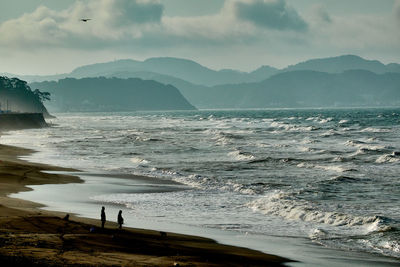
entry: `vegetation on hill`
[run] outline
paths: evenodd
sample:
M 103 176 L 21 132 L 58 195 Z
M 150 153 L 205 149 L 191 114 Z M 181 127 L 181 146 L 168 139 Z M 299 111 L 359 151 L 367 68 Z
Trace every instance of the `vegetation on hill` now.
M 4 112 L 18 112 L 39 113 L 43 113 L 46 118 L 50 116 L 42 102 L 50 99 L 50 93 L 46 92 L 42 92 L 37 89 L 33 91 L 31 89 L 28 85 L 26 81 L 21 80 L 17 78 L 11 78 L 0 76 L 0 109 Z
M 100 78 L 85 78 L 81 79 L 69 78 L 63 79 L 56 82 L 45 82 L 32 84 L 33 86 L 51 92 L 53 101 L 49 105 L 53 110 L 62 112 L 75 111 L 125 111 L 148 110 L 190 110 L 195 109 L 182 95 L 179 90 L 171 85 L 166 85 L 153 81 L 135 78 L 125 79 L 98 77 Z

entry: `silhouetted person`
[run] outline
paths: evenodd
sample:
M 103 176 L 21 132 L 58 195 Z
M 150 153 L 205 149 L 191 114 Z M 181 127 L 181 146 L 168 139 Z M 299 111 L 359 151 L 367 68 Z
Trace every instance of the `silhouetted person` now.
M 122 227 L 123 222 L 124 224 L 124 220 L 122 216 L 122 210 L 119 210 L 118 217 L 117 222 L 118 220 L 119 228 L 120 230 Z
M 101 210 L 101 219 L 102 229 L 104 229 L 104 225 L 106 221 L 105 207 L 103 206 Z
M 66 214 L 64 218 L 63 219 L 63 220 L 68 221 L 69 221 L 69 214 Z

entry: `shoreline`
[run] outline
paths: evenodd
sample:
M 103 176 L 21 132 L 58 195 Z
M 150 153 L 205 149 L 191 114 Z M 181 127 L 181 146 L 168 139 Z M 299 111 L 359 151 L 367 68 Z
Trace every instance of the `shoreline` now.
M 23 156 L 27 156 L 34 152 L 32 150 L 4 145 L 0 145 L 0 258 L 6 263 L 18 265 L 30 264 L 34 266 L 54 266 L 80 264 L 85 266 L 102 265 L 163 266 L 227 266 L 279 266 L 283 263 L 293 261 L 288 259 L 245 248 L 220 244 L 211 239 L 201 237 L 171 233 L 162 234 L 158 231 L 129 228 L 121 230 L 116 230 L 116 223 L 107 222 L 108 226 L 103 232 L 99 227 L 99 220 L 79 217 L 72 215 L 68 221 L 62 219 L 65 213 L 39 209 L 42 205 L 29 201 L 8 197 L 9 194 L 31 190 L 27 186 L 32 185 L 78 183 L 83 182 L 79 177 L 75 176 L 45 172 L 43 171 L 77 171 L 77 170 L 30 162 L 17 158 Z M 93 234 L 89 231 L 93 226 L 95 230 Z

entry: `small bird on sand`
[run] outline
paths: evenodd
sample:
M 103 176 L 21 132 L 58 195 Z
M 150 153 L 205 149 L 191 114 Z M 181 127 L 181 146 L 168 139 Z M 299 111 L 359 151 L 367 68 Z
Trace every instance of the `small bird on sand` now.
M 79 20 L 83 22 L 87 22 L 92 19 L 89 18 L 82 18 Z

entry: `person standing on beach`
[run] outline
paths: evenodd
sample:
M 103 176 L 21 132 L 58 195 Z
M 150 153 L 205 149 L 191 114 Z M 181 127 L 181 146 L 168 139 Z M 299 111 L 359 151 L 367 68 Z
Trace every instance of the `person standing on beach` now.
M 124 224 L 124 220 L 122 216 L 122 210 L 119 210 L 118 216 L 117 220 L 119 225 L 119 229 L 123 228 L 122 227 L 123 222 Z
M 106 221 L 105 207 L 103 206 L 101 210 L 101 219 L 102 229 L 104 229 L 104 225 Z

